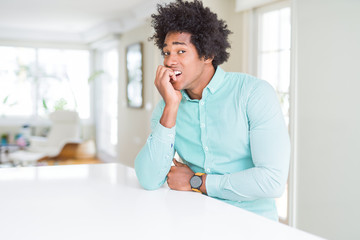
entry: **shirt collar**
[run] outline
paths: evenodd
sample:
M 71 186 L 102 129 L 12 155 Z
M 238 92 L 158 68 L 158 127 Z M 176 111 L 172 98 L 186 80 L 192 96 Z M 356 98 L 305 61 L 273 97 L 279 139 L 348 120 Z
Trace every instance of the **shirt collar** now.
M 192 99 L 190 98 L 185 90 L 181 90 L 181 92 L 184 98 L 189 101 L 192 101 Z
M 225 76 L 225 71 L 221 68 L 218 66 L 215 72 L 215 73 L 209 83 L 205 88 L 204 90 L 206 90 L 207 87 L 212 94 L 213 94 L 220 88 Z M 181 90 L 181 92 L 183 96 L 186 100 L 191 101 L 199 101 L 197 100 L 191 99 L 188 95 L 185 90 Z M 205 91 L 203 91 L 203 98 L 205 97 L 204 95 Z
M 214 75 L 211 80 L 207 86 L 207 87 L 213 95 L 220 87 L 222 82 L 223 82 L 225 75 L 225 71 L 221 68 L 218 66 Z

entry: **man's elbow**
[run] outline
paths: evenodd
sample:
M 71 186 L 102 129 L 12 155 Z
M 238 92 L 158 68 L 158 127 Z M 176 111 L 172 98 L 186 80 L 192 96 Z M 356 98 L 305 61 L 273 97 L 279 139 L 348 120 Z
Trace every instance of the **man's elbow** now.
M 278 198 L 282 196 L 286 188 L 287 184 L 288 176 L 289 172 L 289 168 L 288 164 L 285 164 L 279 168 L 267 169 L 267 177 L 266 177 L 268 184 L 268 193 L 269 197 L 274 198 Z
M 272 196 L 270 197 L 275 198 L 280 198 L 283 194 L 285 190 L 285 185 L 279 185 L 279 186 L 274 188 L 271 193 Z
M 144 189 L 149 190 L 156 190 L 160 188 L 163 184 L 164 183 L 161 183 L 153 181 L 143 179 L 138 177 L 138 179 L 140 183 L 140 184 Z
M 155 190 L 160 188 L 164 183 L 166 179 L 166 174 L 164 175 L 165 171 L 159 170 L 162 167 L 157 165 L 152 161 L 151 162 L 151 157 L 148 158 L 146 154 L 144 155 L 145 152 L 142 149 L 135 160 L 135 171 L 139 182 L 142 187 L 147 190 Z
M 159 188 L 163 185 L 164 181 L 160 181 L 149 172 L 140 171 L 135 167 L 135 171 L 139 182 L 142 187 L 147 190 L 155 190 Z
M 271 186 L 267 188 L 267 192 L 265 194 L 270 198 L 278 198 L 282 196 L 285 190 L 286 186 L 286 180 L 278 181 L 271 179 L 270 181 L 269 179 L 270 185 Z

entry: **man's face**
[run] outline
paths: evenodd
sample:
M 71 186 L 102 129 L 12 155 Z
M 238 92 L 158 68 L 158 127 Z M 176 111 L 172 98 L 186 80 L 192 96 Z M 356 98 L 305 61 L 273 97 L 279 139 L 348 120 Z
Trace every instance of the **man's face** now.
M 194 45 L 190 42 L 191 38 L 191 34 L 184 32 L 171 32 L 167 34 L 165 39 L 163 51 L 164 57 L 164 66 L 170 68 L 175 72 L 176 76 L 176 80 L 172 80 L 170 81 L 173 86 L 175 90 L 193 90 L 197 88 L 204 75 L 204 71 L 211 63 L 211 61 L 200 58 Z

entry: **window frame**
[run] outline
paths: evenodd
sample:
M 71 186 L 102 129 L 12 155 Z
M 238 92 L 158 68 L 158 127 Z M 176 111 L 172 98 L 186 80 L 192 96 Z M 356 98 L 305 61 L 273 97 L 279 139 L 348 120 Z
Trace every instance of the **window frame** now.
M 105 53 L 113 50 L 116 50 L 118 54 L 118 65 L 121 64 L 120 43 L 119 39 L 115 38 L 110 38 L 92 45 L 93 61 L 93 67 L 94 71 L 99 71 L 103 70 L 102 66 L 103 62 L 103 58 Z M 114 152 L 108 151 L 110 149 L 103 149 L 98 143 L 97 148 L 97 153 L 99 158 L 106 162 L 116 162 L 118 158 L 119 152 L 119 135 L 117 135 L 117 144 L 111 146 L 114 147 Z M 120 73 L 121 75 L 120 69 L 118 69 L 117 84 L 118 91 L 117 96 L 117 134 L 119 133 L 119 119 L 120 89 Z M 96 141 L 100 140 L 101 130 L 98 125 L 100 122 L 99 116 L 94 116 L 96 137 Z M 94 86 L 97 89 L 101 89 L 101 83 L 99 79 L 94 81 Z M 94 100 L 100 97 L 102 93 L 98 91 L 94 92 L 93 98 Z M 100 106 L 98 101 L 93 104 L 93 110 L 97 112 L 97 110 Z

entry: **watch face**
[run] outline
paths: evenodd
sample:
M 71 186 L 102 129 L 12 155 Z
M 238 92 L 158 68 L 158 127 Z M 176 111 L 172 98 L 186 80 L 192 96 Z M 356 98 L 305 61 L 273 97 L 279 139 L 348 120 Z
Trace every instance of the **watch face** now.
M 190 180 L 190 184 L 192 188 L 194 188 L 199 189 L 202 184 L 202 180 L 201 176 L 194 175 Z

